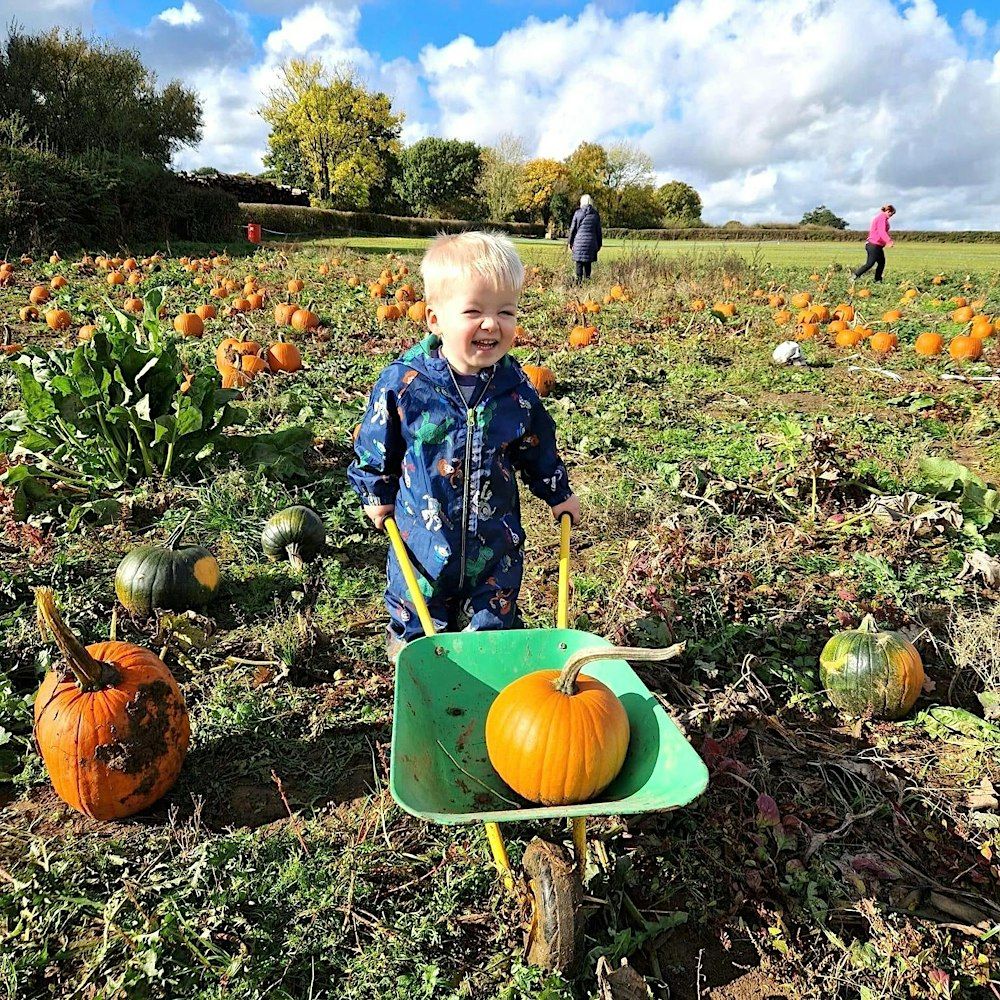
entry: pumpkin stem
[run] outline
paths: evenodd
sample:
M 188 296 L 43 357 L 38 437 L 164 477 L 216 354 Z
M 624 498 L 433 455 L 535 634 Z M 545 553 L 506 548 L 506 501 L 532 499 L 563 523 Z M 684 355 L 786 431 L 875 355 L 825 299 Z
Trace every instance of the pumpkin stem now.
M 304 560 L 302 559 L 300 545 L 294 542 L 286 545 L 286 551 L 291 565 L 295 570 L 300 571 L 304 568 Z
M 65 623 L 55 605 L 53 589 L 39 586 L 35 591 L 38 625 L 44 641 L 50 634 L 65 659 L 68 668 L 83 691 L 95 691 L 118 683 L 120 675 L 117 669 L 111 664 L 100 661 L 93 657 Z
M 180 546 L 181 539 L 189 521 L 193 515 L 193 511 L 189 510 L 179 526 L 172 532 L 167 541 L 165 546 L 168 551 L 177 551 Z
M 555 683 L 556 689 L 565 695 L 573 695 L 576 690 L 576 682 L 583 666 L 590 662 L 605 659 L 622 659 L 651 662 L 671 659 L 684 651 L 686 643 L 681 642 L 666 648 L 656 649 L 637 647 L 594 646 L 581 649 L 570 655 Z
M 878 627 L 872 614 L 867 614 L 862 621 L 858 629 L 860 631 L 871 634 L 878 632 Z

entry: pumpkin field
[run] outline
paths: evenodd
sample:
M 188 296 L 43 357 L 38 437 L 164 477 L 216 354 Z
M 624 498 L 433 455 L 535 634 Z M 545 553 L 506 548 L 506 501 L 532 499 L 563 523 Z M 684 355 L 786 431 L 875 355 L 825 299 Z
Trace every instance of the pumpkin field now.
M 404 812 L 389 791 L 395 669 L 385 656 L 385 535 L 371 527 L 347 481 L 354 434 L 379 371 L 427 333 L 419 264 L 425 241 L 384 239 L 303 242 L 49 251 L 0 263 L 0 629 L 0 1000 L 31 998 L 642 998 L 999 998 L 1000 991 L 1000 275 L 993 246 L 894 249 L 883 285 L 851 278 L 860 248 L 782 245 L 779 259 L 750 247 L 620 244 L 603 253 L 591 280 L 575 286 L 563 248 L 518 241 L 527 270 L 514 352 L 551 415 L 584 517 L 571 533 L 569 625 L 626 647 L 684 649 L 666 662 L 634 660 L 634 671 L 708 769 L 708 789 L 680 809 L 588 818 L 576 961 L 564 969 L 524 943 L 532 925 L 529 843 L 537 836 L 572 855 L 572 828 L 560 820 L 503 823 L 514 887 L 504 885 L 480 823 L 439 825 Z M 559 527 L 546 507 L 523 491 L 527 538 L 520 606 L 528 629 L 553 628 L 558 602 Z M 75 750 L 94 719 L 73 703 L 85 693 L 129 694 L 135 676 L 150 693 L 118 708 L 136 739 L 89 749 L 111 776 L 96 781 Z M 80 720 L 69 734 L 48 705 Z

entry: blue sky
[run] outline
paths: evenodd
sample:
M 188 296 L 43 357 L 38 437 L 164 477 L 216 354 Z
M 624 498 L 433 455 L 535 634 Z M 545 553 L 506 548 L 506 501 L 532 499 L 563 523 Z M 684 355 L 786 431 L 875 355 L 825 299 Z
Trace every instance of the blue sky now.
M 178 153 L 176 165 L 257 172 L 267 148 L 267 129 L 257 112 L 289 57 L 317 58 L 330 68 L 349 63 L 367 85 L 387 92 L 404 119 L 403 142 L 437 134 L 491 144 L 506 134 L 520 138 L 525 156 L 566 157 L 581 141 L 630 141 L 648 156 L 657 182 L 680 178 L 699 188 L 709 221 L 788 221 L 823 202 L 858 227 L 886 200 L 898 205 L 898 226 L 1000 229 L 1000 0 L 683 0 L 661 4 L 613 0 L 427 0 L 30 0 L 0 0 L 0 24 L 16 17 L 30 30 L 72 25 L 138 51 L 162 79 L 178 78 L 200 94 L 206 123 L 201 144 Z
M 483 45 L 491 45 L 506 31 L 520 25 L 530 17 L 546 20 L 579 14 L 588 4 L 582 0 L 483 0 L 473 3 L 456 0 L 429 0 L 425 2 L 410 0 L 369 0 L 363 4 L 365 14 L 358 37 L 365 48 L 389 59 L 413 54 L 425 44 L 444 45 L 458 34 L 467 34 Z M 167 7 L 181 5 L 161 0 L 136 0 L 127 4 L 117 0 L 99 0 L 94 5 L 95 20 L 108 34 L 119 28 L 140 29 Z M 973 8 L 979 16 L 995 22 L 1000 16 L 1000 0 L 980 0 L 979 4 L 965 0 L 939 0 L 935 7 L 956 29 L 960 29 L 962 14 Z M 280 14 L 255 9 L 258 5 L 233 0 L 227 7 L 245 14 L 251 36 L 259 45 L 280 23 Z M 639 11 L 668 12 L 675 3 L 640 3 L 627 0 L 609 0 L 595 5 L 615 17 Z M 975 39 L 965 38 L 971 49 L 977 47 Z M 274 3 L 271 10 L 280 9 L 280 4 Z

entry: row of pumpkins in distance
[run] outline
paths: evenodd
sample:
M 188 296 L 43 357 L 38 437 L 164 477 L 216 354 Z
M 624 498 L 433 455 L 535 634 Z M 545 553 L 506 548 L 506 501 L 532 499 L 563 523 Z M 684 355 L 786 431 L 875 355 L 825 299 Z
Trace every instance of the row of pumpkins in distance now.
M 785 306 L 785 296 L 756 291 L 754 297 L 767 297 L 769 306 L 777 309 L 772 318 L 779 327 L 796 321 L 795 339 L 801 341 L 817 337 L 824 323 L 836 346 L 851 348 L 868 339 L 870 349 L 878 353 L 888 353 L 899 347 L 898 335 L 890 330 L 875 331 L 865 326 L 853 325 L 856 316 L 854 305 L 842 303 L 832 309 L 826 305 L 813 305 L 811 293 L 801 292 L 793 296 L 790 304 L 799 311 L 796 318 Z M 985 303 L 984 299 L 971 303 L 959 295 L 951 300 L 956 307 L 951 314 L 952 322 L 968 326 L 968 332 L 959 334 L 952 338 L 948 346 L 949 353 L 954 360 L 977 360 L 982 354 L 982 342 L 996 334 L 996 326 L 988 315 L 976 313 Z M 924 331 L 915 339 L 914 348 L 918 354 L 929 357 L 940 354 L 944 348 L 944 337 L 935 331 Z M 724 317 L 735 317 L 736 309 L 734 303 L 716 302 L 711 309 Z M 904 315 L 900 309 L 892 309 L 883 313 L 882 322 L 890 324 L 900 321 Z M 705 301 L 697 298 L 692 304 L 692 309 L 698 311 L 708 308 Z M 918 296 L 916 289 L 908 289 L 903 300 L 910 301 Z M 943 303 L 935 298 L 930 304 L 936 306 Z
M 35 699 L 35 738 L 56 793 L 72 807 L 97 820 L 121 819 L 149 807 L 171 788 L 180 773 L 190 740 L 190 722 L 182 693 L 168 667 L 152 650 L 115 640 L 84 646 L 59 615 L 51 588 L 35 590 L 39 619 L 59 647 L 62 660 L 46 674 Z M 617 776 L 627 757 L 631 731 L 627 714 L 617 695 L 598 679 L 580 673 L 588 657 L 577 652 L 558 669 L 534 671 L 515 680 L 498 693 L 484 721 L 488 756 L 499 777 L 524 800 L 550 805 L 567 805 L 595 800 Z M 820 658 L 820 677 L 832 704 L 851 715 L 895 719 L 910 711 L 925 683 L 920 654 L 903 634 L 879 631 L 869 614 L 858 629 L 837 633 L 826 643 Z M 125 555 L 116 574 L 116 591 L 125 608 L 143 614 L 160 607 L 184 610 L 207 603 L 217 590 L 220 569 L 210 551 L 199 546 L 180 547 L 183 523 L 163 546 L 143 546 Z M 296 506 L 277 513 L 265 527 L 261 541 L 269 559 L 287 558 L 299 566 L 317 556 L 325 543 L 325 527 L 310 508 Z M 669 650 L 619 650 L 622 657 L 663 659 L 680 648 Z M 553 751 L 547 738 L 554 728 L 573 735 Z

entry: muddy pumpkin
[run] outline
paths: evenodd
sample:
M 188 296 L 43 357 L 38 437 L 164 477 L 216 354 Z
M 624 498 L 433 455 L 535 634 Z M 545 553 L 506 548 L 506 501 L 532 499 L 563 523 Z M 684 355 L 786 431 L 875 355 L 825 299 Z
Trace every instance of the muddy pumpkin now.
M 99 821 L 123 818 L 149 807 L 171 788 L 181 770 L 190 739 L 190 722 L 179 686 L 162 660 L 148 649 L 124 642 L 99 642 L 85 647 L 58 614 L 51 589 L 39 587 L 35 592 L 40 626 L 53 636 L 65 662 L 46 674 L 34 703 L 34 737 L 56 793 L 71 807 Z
M 921 657 L 911 642 L 898 632 L 879 631 L 872 616 L 868 615 L 857 629 L 836 633 L 826 644 L 820 656 L 820 678 L 830 700 L 836 707 L 853 715 L 890 719 L 902 718 L 912 708 L 923 686 L 925 675 Z
M 218 588 L 220 577 L 218 562 L 209 550 L 200 546 L 182 546 L 181 541 L 190 513 L 168 539 L 165 545 L 144 545 L 131 550 L 121 561 L 115 574 L 115 591 L 121 603 L 130 613 L 145 616 L 155 609 L 188 610 L 203 606 L 212 600 Z

